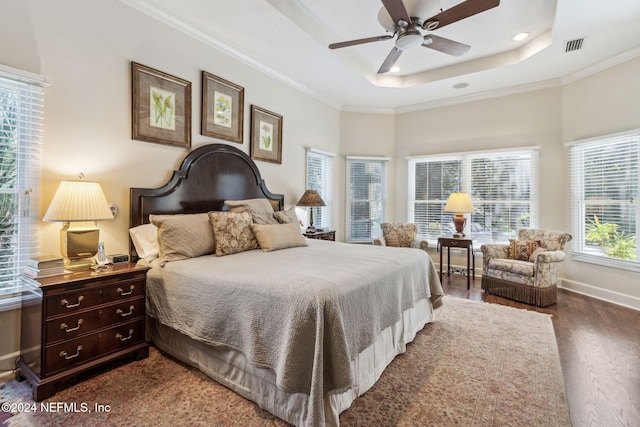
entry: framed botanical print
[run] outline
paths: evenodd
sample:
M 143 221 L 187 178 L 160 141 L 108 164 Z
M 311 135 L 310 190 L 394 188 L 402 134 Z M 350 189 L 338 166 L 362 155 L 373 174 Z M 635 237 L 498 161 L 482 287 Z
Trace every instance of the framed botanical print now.
M 282 126 L 283 118 L 282 116 L 259 107 L 251 105 L 251 135 L 250 150 L 252 159 L 282 164 Z
M 186 148 L 191 148 L 191 82 L 179 78 L 132 61 L 132 139 Z
M 207 72 L 202 70 L 202 108 L 201 131 L 202 135 L 218 138 L 243 144 L 244 91 L 244 88 Z

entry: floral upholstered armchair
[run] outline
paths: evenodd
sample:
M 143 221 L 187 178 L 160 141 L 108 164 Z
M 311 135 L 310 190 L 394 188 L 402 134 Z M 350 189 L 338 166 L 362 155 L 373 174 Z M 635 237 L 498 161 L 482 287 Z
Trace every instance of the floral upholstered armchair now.
M 573 238 L 570 234 L 559 231 L 548 231 L 536 229 L 520 229 L 518 233 L 518 240 L 510 239 L 510 244 L 485 244 L 481 246 L 483 261 L 482 289 L 489 293 L 536 306 L 547 306 L 556 303 L 558 272 L 560 264 L 565 258 L 564 245 Z
M 418 224 L 396 223 L 382 223 L 381 228 L 383 233 L 383 237 L 374 239 L 374 245 L 400 247 L 408 247 L 421 249 L 426 251 L 428 247 L 428 241 L 417 238 L 418 230 Z

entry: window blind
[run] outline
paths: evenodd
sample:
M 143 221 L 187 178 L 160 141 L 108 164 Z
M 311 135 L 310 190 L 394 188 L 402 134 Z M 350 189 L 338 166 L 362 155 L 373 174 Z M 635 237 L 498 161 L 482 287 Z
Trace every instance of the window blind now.
M 0 295 L 6 296 L 18 290 L 19 276 L 27 260 L 38 252 L 39 196 L 39 184 L 40 158 L 43 118 L 43 79 L 35 79 L 26 73 L 7 71 L 7 67 L 0 67 L 0 207 L 2 211 L 0 219 Z
M 387 166 L 388 158 L 373 158 L 347 157 L 347 175 L 346 234 L 348 242 L 361 242 L 366 241 L 371 242 L 374 238 L 382 236 L 380 225 L 386 219 Z
M 567 144 L 569 148 L 572 226 L 574 238 L 573 249 L 580 260 L 617 266 L 626 265 L 632 269 L 640 269 L 639 252 L 637 245 L 638 228 L 640 223 L 640 205 L 638 201 L 640 182 L 640 130 L 636 130 Z
M 409 178 L 408 182 L 409 194 L 408 221 L 419 224 L 419 235 L 432 242 L 437 241 L 438 237 L 450 235 L 454 232 L 452 217 L 449 213 L 444 213 L 444 208 L 450 193 L 462 191 L 462 157 L 456 157 L 447 157 L 419 158 L 409 160 Z
M 306 189 L 315 190 L 319 193 L 326 205 L 322 207 L 307 208 L 307 217 L 306 224 L 309 224 L 309 213 L 310 209 L 314 209 L 314 226 L 318 228 L 331 228 L 331 213 L 330 208 L 332 199 L 334 154 L 329 153 L 309 148 L 306 153 Z
M 409 190 L 408 221 L 420 224 L 419 235 L 435 243 L 438 237 L 452 235 L 455 231 L 452 220 L 455 213 L 444 212 L 444 208 L 450 194 L 454 192 L 470 193 L 475 211 L 467 217 L 466 234 L 479 243 L 504 242 L 517 235 L 518 228 L 537 226 L 537 214 L 538 150 L 534 148 L 516 150 L 464 153 L 430 157 L 412 158 L 408 160 L 408 186 Z

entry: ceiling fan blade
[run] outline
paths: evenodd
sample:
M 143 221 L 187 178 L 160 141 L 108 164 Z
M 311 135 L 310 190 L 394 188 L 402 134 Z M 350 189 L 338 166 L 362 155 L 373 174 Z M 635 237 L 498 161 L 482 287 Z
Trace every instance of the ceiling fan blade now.
M 423 28 L 430 31 L 434 30 L 485 11 L 500 5 L 500 0 L 467 0 L 424 21 Z
M 385 8 L 391 17 L 394 23 L 404 28 L 410 23 L 411 23 L 411 19 L 402 1 L 403 0 L 381 0 Z M 402 21 L 406 24 L 402 25 L 398 21 Z
M 386 40 L 390 39 L 394 37 L 393 35 L 384 35 L 380 36 L 367 38 L 348 41 L 330 44 L 328 47 L 331 49 L 336 49 L 351 46 L 367 43 L 379 41 Z
M 403 51 L 395 47 L 394 47 L 389 54 L 379 69 L 377 74 L 382 74 L 390 71 L 392 67 L 393 67 Z
M 442 37 L 430 34 L 424 37 L 424 42 L 422 46 L 454 56 L 460 56 L 466 53 L 470 48 L 470 46 L 465 44 L 461 43 Z

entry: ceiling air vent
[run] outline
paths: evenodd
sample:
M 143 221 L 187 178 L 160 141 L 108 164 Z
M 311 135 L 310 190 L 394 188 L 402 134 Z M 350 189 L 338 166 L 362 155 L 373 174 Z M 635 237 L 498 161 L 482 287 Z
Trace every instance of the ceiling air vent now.
M 565 53 L 567 53 L 579 50 L 582 48 L 584 42 L 584 38 L 578 38 L 580 39 L 570 40 L 572 41 L 567 41 L 565 47 Z

